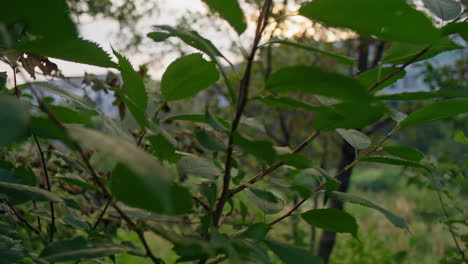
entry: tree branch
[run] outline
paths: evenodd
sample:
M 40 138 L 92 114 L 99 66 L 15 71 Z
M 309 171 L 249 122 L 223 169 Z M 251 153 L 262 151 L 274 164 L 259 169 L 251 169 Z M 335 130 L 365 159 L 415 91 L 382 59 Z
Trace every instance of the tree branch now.
M 27 222 L 27 220 L 22 217 L 14 208 L 7 200 L 5 200 L 6 204 L 7 204 L 18 219 L 30 229 L 36 233 L 36 234 L 40 235 L 40 231 Z
M 229 187 L 231 179 L 232 157 L 234 146 L 234 135 L 238 127 L 239 123 L 247 102 L 252 68 L 256 52 L 264 30 L 266 26 L 272 4 L 272 0 L 265 0 L 262 10 L 258 19 L 253 45 L 249 57 L 248 57 L 245 71 L 240 83 L 239 93 L 238 98 L 235 116 L 232 122 L 228 143 L 224 174 L 223 179 L 223 189 L 213 214 L 213 225 L 217 228 L 225 204 L 229 198 Z
M 405 69 L 407 66 L 414 62 L 429 50 L 431 47 L 429 46 L 422 50 L 417 54 L 413 57 L 407 61 L 397 69 L 386 76 L 372 85 L 368 90 L 368 91 L 372 91 L 373 90 L 379 86 L 387 80 L 394 76 Z
M 51 192 L 51 188 L 50 179 L 47 168 L 46 162 L 42 148 L 35 134 L 33 134 L 33 136 L 34 140 L 39 152 L 43 169 L 46 182 L 47 189 L 50 193 Z M 49 238 L 49 242 L 52 242 L 54 237 L 55 227 L 55 213 L 54 206 L 53 202 L 49 202 L 51 215 L 51 220 Z

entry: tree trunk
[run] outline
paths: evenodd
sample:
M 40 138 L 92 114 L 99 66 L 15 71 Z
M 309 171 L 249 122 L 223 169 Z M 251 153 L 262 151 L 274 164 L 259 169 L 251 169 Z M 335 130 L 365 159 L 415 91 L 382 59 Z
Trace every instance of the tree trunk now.
M 318 254 L 324 261 L 324 263 L 328 263 L 330 257 L 335 244 L 336 232 L 324 231 L 321 236 L 318 250 Z M 342 149 L 341 148 L 342 155 L 339 168 L 344 168 L 349 164 L 354 161 L 355 157 L 355 151 L 353 147 L 346 142 L 343 142 Z M 349 187 L 350 179 L 352 172 L 352 168 L 341 175 L 338 179 L 341 183 L 337 191 L 342 192 L 347 192 Z M 329 200 L 329 207 L 332 208 L 343 209 L 343 202 L 338 200 Z
M 324 263 L 328 263 L 330 257 L 334 247 L 336 238 L 336 232 L 324 231 L 321 236 L 320 240 L 317 254 L 323 259 Z M 369 45 L 370 39 L 360 38 L 358 48 L 358 59 L 357 64 L 358 70 L 357 74 L 363 73 L 368 70 L 369 58 Z M 339 164 L 338 171 L 342 170 L 344 168 L 355 160 L 355 151 L 353 147 L 347 143 L 348 142 L 343 141 L 341 152 L 341 159 Z M 337 191 L 342 192 L 348 192 L 350 180 L 353 169 L 351 168 L 340 176 L 338 179 L 341 183 Z M 329 200 L 329 208 L 343 209 L 343 202 L 338 200 Z

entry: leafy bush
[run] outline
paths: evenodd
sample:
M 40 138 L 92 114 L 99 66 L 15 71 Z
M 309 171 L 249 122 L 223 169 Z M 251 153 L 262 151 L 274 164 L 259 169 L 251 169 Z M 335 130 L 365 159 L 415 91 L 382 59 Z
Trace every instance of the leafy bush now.
M 386 95 L 378 92 L 404 76 L 405 70 L 412 63 L 430 58 L 445 51 L 463 48 L 451 40 L 450 35 L 457 34 L 466 39 L 466 22 L 458 22 L 462 8 L 460 3 L 449 5 L 424 1 L 434 14 L 450 22 L 438 29 L 429 17 L 403 0 L 317 0 L 302 4 L 298 14 L 317 23 L 332 27 L 350 29 L 360 36 L 392 42 L 391 46 L 375 66 L 355 77 L 314 65 L 290 65 L 266 73 L 263 82 L 254 77 L 261 64 L 257 56 L 261 48 L 283 45 L 305 50 L 345 65 L 354 64 L 354 59 L 289 40 L 268 39 L 268 28 L 273 19 L 273 0 L 261 1 L 251 45 L 239 69 L 229 69 L 223 64 L 229 61 L 212 42 L 191 29 L 159 25 L 147 36 L 158 43 L 176 37 L 198 51 L 178 58 L 168 66 L 161 80 L 160 93 L 150 93 L 145 83 L 145 69 L 136 71 L 128 59 L 114 49 L 111 57 L 95 43 L 79 37 L 76 25 L 70 18 L 67 3 L 62 0 L 16 0 L 4 5 L 0 18 L 0 52 L 2 60 L 13 69 L 14 89 L 0 88 L 0 143 L 2 158 L 0 164 L 1 234 L 0 247 L 2 263 L 44 263 L 67 262 L 111 263 L 118 254 L 129 254 L 156 263 L 174 262 L 174 253 L 178 262 L 219 263 L 228 259 L 232 263 L 322 263 L 322 258 L 302 246 L 295 233 L 281 240 L 273 232 L 280 232 L 286 221 L 306 223 L 313 228 L 360 237 L 359 222 L 344 209 L 317 205 L 317 196 L 325 201 L 344 201 L 378 211 L 396 227 L 410 230 L 405 220 L 371 201 L 339 190 L 340 183 L 355 165 L 364 162 L 403 166 L 428 177 L 440 174 L 439 164 L 430 163 L 417 149 L 387 143 L 394 134 L 420 124 L 448 118 L 468 112 L 467 90 L 459 89 Z M 96 102 L 49 83 L 33 81 L 18 85 L 17 76 L 36 78 L 36 67 L 46 76 L 56 74 L 58 67 L 49 57 L 112 69 L 120 72 L 122 82 L 112 74 L 104 81 L 87 76 L 94 89 L 112 92 L 121 120 L 111 118 L 96 108 Z M 246 108 L 252 106 L 270 110 L 280 108 L 297 109 L 299 118 L 313 117 L 313 122 L 304 129 L 308 134 L 295 147 L 274 145 L 260 120 L 274 119 L 261 110 L 255 117 L 246 117 Z M 315 149 L 339 135 L 352 150 L 353 159 L 337 171 L 324 168 L 307 148 L 311 145 Z M 203 114 L 186 112 L 164 117 L 171 105 L 199 103 L 192 98 L 216 85 L 220 86 L 230 103 L 221 115 L 218 106 L 209 104 Z M 240 36 L 248 25 L 237 0 L 219 2 L 203 0 L 211 10 L 226 21 Z M 394 101 L 421 100 L 422 106 L 406 115 L 388 103 Z M 460 236 L 449 222 L 449 226 L 458 252 L 450 261 L 466 261 L 460 240 L 466 242 L 466 236 Z M 366 129 L 377 127 L 382 121 L 393 126 L 382 135 L 367 136 Z M 171 254 L 157 248 L 153 243 L 161 240 L 172 245 Z M 389 253 L 382 249 L 381 256 L 369 256 L 368 264 L 388 257 Z M 364 245 L 352 241 L 349 246 L 368 254 Z M 463 168 L 456 171 L 459 182 L 466 184 Z M 196 123 L 196 129 L 187 129 L 174 123 Z M 65 98 L 66 103 L 58 103 L 45 93 Z M 130 229 L 138 244 L 124 238 Z M 0 83 L 5 86 L 4 74 Z

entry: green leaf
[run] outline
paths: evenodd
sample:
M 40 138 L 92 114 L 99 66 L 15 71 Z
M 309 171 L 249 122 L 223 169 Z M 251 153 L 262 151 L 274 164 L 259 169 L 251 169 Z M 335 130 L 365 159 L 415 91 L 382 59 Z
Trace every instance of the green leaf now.
M 393 225 L 397 227 L 402 228 L 409 230 L 409 228 L 405 220 L 400 217 L 399 217 L 379 206 L 369 201 L 357 196 L 348 193 L 338 192 L 334 191 L 329 194 L 330 198 L 353 203 L 361 205 L 370 208 L 374 209 L 378 211 L 384 215 Z
M 58 40 L 51 40 L 44 38 L 46 39 L 37 39 L 32 41 L 26 42 L 18 47 L 17 48 L 18 51 L 26 52 L 44 56 L 80 63 L 92 65 L 109 68 L 119 68 L 111 59 L 108 53 L 103 50 L 98 44 L 90 41 L 78 38 L 65 38 Z
M 443 27 L 442 26 L 441 32 L 442 30 L 442 35 L 446 36 L 449 35 L 457 33 L 458 34 L 466 41 L 468 41 L 468 21 L 464 21 L 466 22 L 454 23 L 456 22 L 449 23 Z
M 288 154 L 284 154 L 279 156 L 278 159 L 282 161 L 283 163 L 287 165 L 292 166 L 298 169 L 303 169 L 310 168 L 312 165 L 312 161 L 306 156 L 301 154 L 295 153 L 292 153 Z
M 42 252 L 40 256 L 46 260 L 52 262 L 58 262 L 98 258 L 109 256 L 124 252 L 131 250 L 132 249 L 121 245 L 113 244 L 105 242 L 94 242 L 88 241 L 81 237 L 75 239 L 71 240 L 67 240 L 57 241 L 53 243 L 48 245 Z
M 308 223 L 319 228 L 330 231 L 340 233 L 349 233 L 356 237 L 357 237 L 358 226 L 354 217 L 348 213 L 344 211 L 333 208 L 328 208 L 326 209 L 316 209 L 308 211 L 302 214 L 302 218 Z
M 110 185 L 112 193 L 117 200 L 121 201 L 130 206 L 150 211 L 158 214 L 177 215 L 188 213 L 191 211 L 192 203 L 192 199 L 190 193 L 186 188 L 158 178 L 161 174 L 167 172 L 159 170 L 149 174 L 137 174 L 122 164 L 118 164 L 112 174 Z
M 428 105 L 412 113 L 404 120 L 400 124 L 402 128 L 422 123 L 430 122 L 446 118 L 460 114 L 468 112 L 468 99 L 455 99 L 449 100 L 439 101 Z
M 42 189 L 36 187 L 20 184 L 10 183 L 4 182 L 0 182 L 0 194 L 5 194 L 8 198 L 16 200 L 25 201 L 31 200 L 40 201 L 63 202 L 64 200 L 60 197 L 52 193 Z
M 347 130 L 345 129 L 336 129 L 337 133 L 350 144 L 354 148 L 358 150 L 368 148 L 371 144 L 372 143 L 370 138 L 366 135 L 359 131 L 352 129 Z
M 382 148 L 382 151 L 384 151 L 390 154 L 401 158 L 404 159 L 416 162 L 420 162 L 424 157 L 424 154 L 422 153 L 418 150 L 407 146 L 395 145 L 393 146 L 387 146 Z
M 251 187 L 247 190 L 246 194 L 249 199 L 261 210 L 266 214 L 273 214 L 277 213 L 283 209 L 284 205 L 284 201 L 279 198 L 275 195 L 272 192 Z
M 430 19 L 424 14 L 416 10 L 404 0 L 382 0 L 377 2 L 372 0 L 315 0 L 315 1 L 304 4 L 299 11 L 300 14 L 314 21 L 322 23 L 327 26 L 331 27 L 346 28 L 352 29 L 361 35 L 370 36 L 376 36 L 382 39 L 387 40 L 417 43 L 433 43 L 439 38 L 439 32 L 433 25 Z
M 240 35 L 246 30 L 247 26 L 242 9 L 241 9 L 237 0 L 226 0 L 222 1 L 216 0 L 203 0 L 209 7 L 212 11 L 216 12 L 230 24 L 236 31 Z
M 416 162 L 405 160 L 381 156 L 373 156 L 369 157 L 365 157 L 360 161 L 366 162 L 370 162 L 387 164 L 391 165 L 404 166 L 427 169 L 425 170 L 431 171 L 429 168 Z
M 44 82 L 35 82 L 31 85 L 38 86 L 42 89 L 46 90 L 46 91 L 57 95 L 62 97 L 67 100 L 67 102 L 79 109 L 83 109 L 94 110 L 96 109 L 96 104 L 88 97 L 87 96 L 81 97 L 62 87 L 54 85 L 50 83 Z
M 161 160 L 165 160 L 171 162 L 171 163 L 175 162 L 180 159 L 180 155 L 176 153 L 176 149 L 174 145 L 161 133 L 153 136 L 148 136 L 147 138 L 150 143 L 152 147 L 151 149 L 151 153 L 152 153 Z
M 347 102 L 345 103 L 337 104 L 324 109 L 324 111 L 320 111 L 315 118 L 313 125 L 316 130 L 323 131 L 333 130 L 337 128 L 350 129 L 362 128 L 379 120 L 387 110 L 385 106 L 378 104 L 371 105 L 362 103 L 353 103 Z
M 27 107 L 19 100 L 9 95 L 4 94 L 0 94 L 0 127 L 1 125 L 0 134 L 0 147 L 10 144 L 23 137 L 27 134 L 29 116 Z
M 191 197 L 187 189 L 178 186 L 174 186 L 171 182 L 172 178 L 169 172 L 158 163 L 156 159 L 135 145 L 115 137 L 92 130 L 77 126 L 70 126 L 67 130 L 72 138 L 80 143 L 91 147 L 98 151 L 102 151 L 122 164 L 116 168 L 111 181 L 111 188 L 116 198 L 131 206 L 163 214 L 177 214 L 188 211 L 191 206 Z M 177 196 L 174 192 L 178 192 Z
M 385 67 L 383 68 L 379 68 L 370 70 L 363 73 L 357 76 L 356 79 L 365 87 L 369 88 L 375 83 L 382 79 L 399 68 L 393 67 Z M 403 70 L 393 76 L 385 81 L 372 91 L 373 94 L 389 86 L 405 76 L 407 71 Z
M 222 143 L 217 140 L 215 136 L 203 129 L 199 129 L 195 131 L 195 136 L 198 142 L 204 148 L 208 150 L 215 151 L 222 151 L 226 149 Z
M 212 160 L 210 160 L 190 155 L 189 156 L 185 156 L 181 158 L 181 159 L 177 161 L 177 167 L 180 173 L 185 174 L 192 175 L 192 176 L 205 178 L 213 180 L 217 178 L 222 172 L 214 165 Z
M 195 31 L 190 31 L 179 28 L 174 28 L 170 26 L 166 25 L 158 25 L 153 27 L 159 31 L 153 32 L 147 34 L 147 36 L 158 42 L 162 40 L 165 40 L 170 37 L 178 37 L 187 44 L 194 48 L 207 54 L 212 58 L 217 57 L 224 57 L 218 49 L 214 46 L 212 42 L 205 38 L 204 38 Z M 160 35 L 164 33 L 167 35 Z
M 69 184 L 77 186 L 81 188 L 86 189 L 92 191 L 98 192 L 100 190 L 97 187 L 88 183 L 78 175 L 72 174 L 66 174 L 64 175 L 60 175 L 56 176 L 56 178 Z
M 2 11 L 0 17 L 0 24 L 4 23 L 7 24 L 22 23 L 26 24 L 28 33 L 38 36 L 40 36 L 58 41 L 63 38 L 74 37 L 78 37 L 78 32 L 76 27 L 69 15 L 69 10 L 66 1 L 60 0 L 47 0 L 41 1 L 21 0 L 10 1 L 7 5 L 2 6 Z
M 171 101 L 193 97 L 203 90 L 211 87 L 219 80 L 219 73 L 216 68 L 216 65 L 212 62 L 206 61 L 201 54 L 192 54 L 181 57 L 171 63 L 162 76 L 161 85 L 161 90 L 164 100 Z
M 296 247 L 289 245 L 273 240 L 266 240 L 265 242 L 267 245 L 284 263 L 289 264 L 307 263 L 310 264 L 322 264 L 323 262 L 321 258 L 312 254 L 311 252 L 302 248 Z
M 271 226 L 265 223 L 257 223 L 250 226 L 244 231 L 237 236 L 237 237 L 254 239 L 254 240 L 259 241 L 263 241 L 267 234 L 272 228 Z
M 25 165 L 24 165 L 15 169 L 15 173 L 16 177 L 20 178 L 22 184 L 33 186 L 36 184 L 37 180 L 36 174 L 34 172 L 31 168 Z
M 453 140 L 460 143 L 468 144 L 468 137 L 465 136 L 464 132 L 460 130 L 460 131 L 457 132 L 454 137 Z
M 363 101 L 370 100 L 370 96 L 365 87 L 361 85 L 358 81 L 343 75 L 323 71 L 321 68 L 309 66 L 295 66 L 291 67 L 285 67 L 273 73 L 268 80 L 266 85 L 266 89 L 273 92 L 301 92 L 331 97 L 343 100 Z
M 83 109 L 79 111 L 76 111 L 67 107 L 54 105 L 48 105 L 48 107 L 54 114 L 62 123 L 71 124 L 71 123 L 80 124 L 91 124 L 93 123 L 92 118 L 98 113 L 94 110 L 89 110 Z
M 254 156 L 259 159 L 268 163 L 273 163 L 276 159 L 276 153 L 271 142 L 263 140 L 261 141 L 254 141 L 242 136 L 237 132 L 234 136 L 234 144 L 241 147 L 245 152 Z
M 194 48 L 199 50 L 205 53 L 210 57 L 212 61 L 216 63 L 222 75 L 228 90 L 228 92 L 233 103 L 235 104 L 237 99 L 235 90 L 225 70 L 223 65 L 218 61 L 217 57 L 220 57 L 224 59 L 229 63 L 230 63 L 214 45 L 211 41 L 202 37 L 195 31 L 191 31 L 185 30 L 181 28 L 174 28 L 170 26 L 164 25 L 161 25 L 153 27 L 159 31 L 155 32 L 152 32 L 146 35 L 156 41 L 161 41 L 161 39 L 166 39 L 173 36 L 179 38 L 187 44 Z
M 136 72 L 128 59 L 117 52 L 117 51 L 113 50 L 114 55 L 116 56 L 119 62 L 119 69 L 121 73 L 124 84 L 124 91 L 130 100 L 139 108 L 144 112 L 146 111 L 148 104 L 148 95 L 144 84 L 142 79 L 137 72 Z
M 460 3 L 456 1 L 452 0 L 422 0 L 422 3 L 423 1 L 425 7 L 429 9 L 430 11 L 443 20 L 447 21 L 455 18 L 461 13 L 462 9 L 462 7 Z
M 382 61 L 383 63 L 396 64 L 403 64 L 413 58 L 427 46 L 423 45 L 414 44 L 406 43 L 394 43 L 386 52 Z M 463 49 L 464 47 L 459 45 L 451 40 L 449 37 L 442 37 L 435 43 L 431 46 L 429 50 L 418 58 L 415 62 L 425 60 L 433 57 L 439 54 L 447 51 L 459 49 Z
M 146 119 L 145 111 L 134 103 L 127 95 L 122 92 L 122 90 L 117 89 L 113 89 L 119 96 L 130 111 L 131 112 L 133 117 L 136 121 L 140 127 L 140 129 L 144 130 L 145 128 L 149 127 L 149 122 L 147 118 Z
M 269 96 L 252 98 L 252 100 L 257 100 L 268 106 L 279 108 L 298 108 L 311 111 L 319 111 L 321 107 L 313 106 L 308 104 L 289 97 L 274 96 L 270 95 Z
M 343 56 L 337 55 L 333 53 L 328 52 L 324 50 L 316 48 L 310 46 L 295 42 L 286 40 L 273 40 L 261 45 L 264 46 L 270 44 L 279 44 L 283 45 L 290 46 L 321 54 L 331 57 L 335 59 L 342 64 L 351 65 L 353 64 L 355 60 L 354 59 Z

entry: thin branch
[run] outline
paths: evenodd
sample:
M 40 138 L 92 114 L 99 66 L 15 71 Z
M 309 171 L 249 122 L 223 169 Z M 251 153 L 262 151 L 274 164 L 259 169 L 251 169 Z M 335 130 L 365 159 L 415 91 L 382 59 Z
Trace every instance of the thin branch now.
M 449 232 L 450 232 L 455 245 L 462 259 L 466 261 L 466 259 L 465 254 L 460 245 L 456 237 L 456 235 L 451 225 L 450 224 L 446 225 L 448 226 Z M 447 221 L 448 220 L 449 220 L 448 212 L 444 203 L 441 195 L 439 190 L 436 189 L 437 195 L 442 208 L 443 213 Z
M 278 161 L 271 166 L 264 170 L 260 172 L 252 178 L 245 183 L 242 184 L 235 188 L 230 190 L 228 198 L 245 189 L 250 185 L 253 184 L 265 176 L 269 174 L 284 165 L 283 161 Z M 297 153 L 301 151 L 303 149 L 314 139 L 321 133 L 316 131 L 315 131 L 305 140 L 297 147 L 293 150 L 293 153 Z
M 6 204 L 7 204 L 18 219 L 30 229 L 36 233 L 36 234 L 40 235 L 40 231 L 27 222 L 14 208 L 7 200 L 5 200 Z
M 372 91 L 373 90 L 386 81 L 405 69 L 407 66 L 414 62 L 429 50 L 431 47 L 429 46 L 422 50 L 413 57 L 407 61 L 397 69 L 387 75 L 383 78 L 372 85 L 368 90 L 368 91 Z
M 264 30 L 267 24 L 268 19 L 272 3 L 272 0 L 265 0 L 263 7 L 258 20 L 253 44 L 252 49 L 248 58 L 246 68 L 243 76 L 241 80 L 235 116 L 232 122 L 231 129 L 229 136 L 226 159 L 224 168 L 225 168 L 223 179 L 223 187 L 222 192 L 214 211 L 213 216 L 213 225 L 217 228 L 225 204 L 229 198 L 229 187 L 231 179 L 232 158 L 234 147 L 234 135 L 238 127 L 239 123 L 247 102 L 251 76 L 251 72 L 256 52 Z
M 193 200 L 204 208 L 206 211 L 211 212 L 211 210 L 209 206 L 204 202 L 200 200 L 200 199 L 196 197 L 192 197 Z
M 223 261 L 228 259 L 228 257 L 226 256 L 222 256 L 206 264 L 215 264 L 223 262 Z
M 398 123 L 388 134 L 377 143 L 370 148 L 362 154 L 357 158 L 350 164 L 337 173 L 333 178 L 335 179 L 353 167 L 361 161 L 361 160 L 374 152 L 381 147 L 383 143 L 397 131 L 398 131 L 400 127 Z M 292 208 L 287 212 L 273 221 L 268 224 L 271 226 L 279 222 L 292 215 L 292 213 L 298 209 L 307 199 L 303 199 L 300 201 Z M 327 182 L 324 182 L 312 190 L 312 193 L 318 192 L 320 190 L 324 187 L 326 186 Z
M 92 230 L 95 230 L 101 221 L 107 210 L 112 201 L 110 200 L 108 200 L 104 208 L 101 212 L 99 216 L 94 224 L 92 228 Z
M 33 136 L 34 140 L 39 152 L 46 182 L 47 189 L 50 193 L 51 191 L 51 185 L 45 158 L 44 153 L 40 144 L 35 134 L 33 134 Z M 50 231 L 49 238 L 49 242 L 52 242 L 54 237 L 55 227 L 55 213 L 54 206 L 53 202 L 49 202 L 51 217 Z

